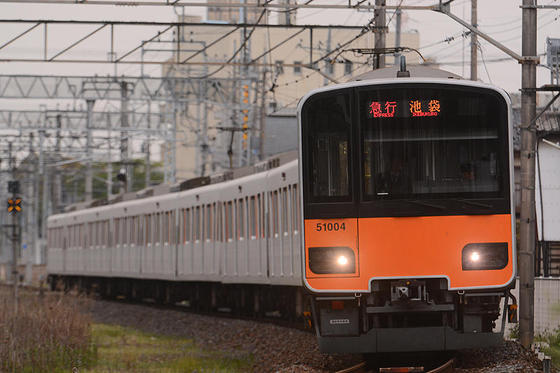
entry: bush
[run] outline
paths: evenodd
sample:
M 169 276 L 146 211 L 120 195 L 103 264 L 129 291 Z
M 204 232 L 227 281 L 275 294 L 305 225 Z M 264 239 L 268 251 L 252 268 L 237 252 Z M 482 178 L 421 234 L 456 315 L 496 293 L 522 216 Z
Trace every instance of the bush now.
M 84 367 L 91 363 L 95 355 L 95 350 L 91 343 L 91 330 L 89 317 L 81 313 L 78 304 L 79 300 L 73 297 L 52 294 L 44 297 L 39 297 L 29 292 L 21 292 L 17 316 L 14 312 L 11 293 L 5 288 L 0 290 L 0 347 L 0 371 L 35 372 L 43 372 L 70 371 L 74 368 Z

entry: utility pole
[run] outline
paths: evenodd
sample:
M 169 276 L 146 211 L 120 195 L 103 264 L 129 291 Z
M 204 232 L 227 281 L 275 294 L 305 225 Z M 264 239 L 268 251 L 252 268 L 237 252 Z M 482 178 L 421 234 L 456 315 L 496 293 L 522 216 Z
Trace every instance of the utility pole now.
M 536 62 L 527 58 L 522 63 L 521 150 L 521 204 L 519 262 L 520 290 L 520 316 L 519 323 L 521 344 L 526 348 L 530 347 L 533 341 L 534 333 L 534 264 L 535 240 L 535 167 L 536 127 L 532 122 L 536 115 Z M 522 17 L 522 57 L 532 57 L 537 55 L 536 45 L 537 37 L 537 17 L 536 0 L 523 0 Z
M 376 56 L 376 62 L 375 69 L 385 68 L 385 56 L 382 52 L 386 45 L 385 41 L 386 41 L 385 29 L 386 25 L 386 0 L 375 0 L 376 7 L 374 11 L 375 31 L 374 29 L 375 39 L 375 49 L 379 51 Z
M 121 162 L 122 166 L 125 170 L 126 180 L 124 187 L 120 187 L 120 193 L 129 192 L 132 187 L 132 175 L 130 162 L 129 157 L 129 149 L 128 132 L 123 130 L 121 133 Z M 128 84 L 125 80 L 120 83 L 121 89 L 121 126 L 123 129 L 128 127 Z
M 12 233 L 11 237 L 12 245 L 12 270 L 13 288 L 13 292 L 14 314 L 17 315 L 18 311 L 18 276 L 17 258 L 18 244 L 18 223 L 17 210 L 12 210 Z M 12 154 L 12 142 L 9 142 L 9 157 L 10 167 L 12 175 L 12 186 L 10 191 L 12 194 L 12 201 L 15 201 L 17 197 L 18 189 L 19 182 L 16 181 L 15 169 L 15 159 Z
M 150 150 L 150 132 L 148 131 L 146 140 L 145 145 L 144 154 L 145 152 L 145 188 L 150 187 L 151 181 L 151 166 L 150 161 L 151 163 L 150 155 L 151 157 Z M 148 110 L 147 125 L 148 129 L 151 129 L 151 101 L 148 101 Z
M 88 98 L 86 101 L 87 107 L 86 130 L 86 166 L 85 189 L 85 201 L 92 201 L 92 184 L 93 178 L 92 171 L 91 148 L 91 133 L 93 118 L 93 107 L 96 101 Z
M 44 150 L 45 136 L 45 131 L 40 131 L 40 143 L 41 151 L 43 155 L 41 165 L 41 172 L 43 179 L 42 202 L 42 212 L 41 235 L 41 240 L 39 245 L 37 245 L 36 256 L 36 263 L 42 263 L 43 259 L 42 252 L 46 241 L 47 227 L 47 221 L 49 213 L 49 176 L 47 164 L 46 153 Z
M 54 213 L 59 213 L 61 209 L 62 199 L 62 189 L 61 174 L 60 169 L 56 168 L 52 171 L 54 172 L 53 193 L 53 205 L 52 203 Z M 57 114 L 56 118 L 57 126 L 56 136 L 55 153 L 56 156 L 60 155 L 61 149 L 61 138 L 62 118 L 61 114 Z
M 112 142 L 111 122 L 109 114 L 107 114 L 107 124 L 108 132 L 107 130 L 108 148 L 108 153 L 107 170 L 106 168 L 107 176 L 106 184 L 107 190 L 107 196 L 106 198 L 108 202 L 111 199 L 112 191 L 112 175 L 113 171 L 112 166 L 112 147 L 111 140 Z
M 470 70 L 471 74 L 470 80 L 477 81 L 477 46 L 478 48 L 477 34 L 473 32 L 471 34 L 471 66 Z M 477 0 L 471 0 L 471 23 L 473 27 L 477 28 Z
M 265 67 L 262 73 L 260 101 L 259 130 L 260 128 L 259 157 L 259 161 L 263 161 L 265 157 L 265 144 L 266 132 L 265 134 L 266 126 L 266 110 L 265 106 L 266 102 L 266 84 L 265 86 L 267 72 Z M 310 53 L 312 54 L 312 50 Z
M 395 47 L 398 47 L 397 48 L 401 46 L 401 39 L 402 17 L 402 11 L 399 7 L 395 12 L 396 16 L 396 24 L 395 43 Z M 401 53 L 397 52 L 394 56 L 394 65 L 397 66 L 400 64 L 400 57 Z

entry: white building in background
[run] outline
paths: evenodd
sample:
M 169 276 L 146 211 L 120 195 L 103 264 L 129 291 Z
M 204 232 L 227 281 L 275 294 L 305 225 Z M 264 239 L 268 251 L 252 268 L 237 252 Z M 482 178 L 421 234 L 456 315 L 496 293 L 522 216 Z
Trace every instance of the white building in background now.
M 299 28 L 257 28 L 213 27 L 208 24 L 239 22 L 239 8 L 209 8 L 206 25 L 183 27 L 180 33 L 180 52 L 175 54 L 170 62 L 187 62 L 182 64 L 171 64 L 164 66 L 164 73 L 187 78 L 184 87 L 176 88 L 192 99 L 180 106 L 175 152 L 177 179 L 181 180 L 208 174 L 258 161 L 261 150 L 266 154 L 275 148 L 284 149 L 295 148 L 297 136 L 288 132 L 295 131 L 295 117 L 284 113 L 293 113 L 300 98 L 311 90 L 336 82 L 343 82 L 372 69 L 372 57 L 347 51 L 353 48 L 374 48 L 374 36 L 372 32 L 363 33 L 358 29 L 346 29 L 326 28 L 310 30 Z M 419 35 L 414 30 L 401 33 L 401 46 L 419 48 Z M 295 24 L 295 13 L 291 11 L 278 19 L 283 24 Z M 247 24 L 259 20 L 260 11 L 252 9 L 247 15 Z M 419 56 L 412 51 L 406 54 L 408 64 L 419 64 Z M 395 33 L 389 32 L 386 38 L 386 47 L 395 46 Z M 189 23 L 202 22 L 200 17 L 185 16 L 178 20 Z M 278 143 L 273 146 L 261 145 L 261 139 L 268 138 Z M 386 64 L 393 64 L 393 56 L 387 55 Z M 268 14 L 264 14 L 260 23 L 268 20 Z M 246 49 L 241 47 L 247 37 Z M 203 53 L 194 52 L 206 47 Z M 221 65 L 225 62 L 230 62 L 226 67 Z M 247 68 L 241 62 L 250 63 Z

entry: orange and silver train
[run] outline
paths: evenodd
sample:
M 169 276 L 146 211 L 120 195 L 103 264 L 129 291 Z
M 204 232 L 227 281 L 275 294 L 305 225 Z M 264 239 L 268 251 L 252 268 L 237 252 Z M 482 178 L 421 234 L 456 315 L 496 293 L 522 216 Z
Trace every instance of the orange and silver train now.
M 320 348 L 323 352 L 362 352 L 450 350 L 493 345 L 501 342 L 505 320 L 515 321 L 516 302 L 510 292 L 516 274 L 515 219 L 512 188 L 513 178 L 511 103 L 507 94 L 501 89 L 477 82 L 467 81 L 444 71 L 417 67 L 410 69 L 387 68 L 367 74 L 358 80 L 314 90 L 301 100 L 298 107 L 302 209 L 303 283 L 312 295 L 313 315 Z M 503 311 L 501 329 L 498 321 Z

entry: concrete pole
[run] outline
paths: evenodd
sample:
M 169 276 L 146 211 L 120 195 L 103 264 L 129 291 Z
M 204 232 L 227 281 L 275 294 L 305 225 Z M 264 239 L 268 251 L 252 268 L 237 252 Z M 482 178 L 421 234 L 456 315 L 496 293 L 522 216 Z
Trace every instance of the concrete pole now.
M 42 253 L 44 245 L 46 239 L 47 225 L 47 220 L 49 213 L 49 178 L 47 164 L 47 160 L 43 150 L 42 152 L 43 154 L 41 165 L 41 173 L 43 178 L 42 203 L 41 235 L 41 240 L 37 248 L 35 263 L 43 263 L 43 257 Z M 42 150 L 44 145 L 45 139 L 45 132 L 40 130 L 40 147 Z
M 13 294 L 14 314 L 18 314 L 18 278 L 17 253 L 18 244 L 17 235 L 17 228 L 18 220 L 16 211 L 12 211 L 12 232 L 11 236 L 12 250 L 12 272 L 13 290 Z M 15 173 L 15 156 L 13 159 L 12 150 L 12 142 L 9 142 L 9 157 L 10 167 L 12 179 L 14 181 L 17 179 Z M 14 191 L 11 196 L 14 201 L 17 196 Z
M 27 186 L 27 191 L 26 196 L 27 200 L 25 212 L 26 222 L 26 239 L 28 246 L 27 253 L 32 253 L 35 247 L 35 233 L 36 227 L 34 221 L 34 213 L 35 215 L 34 206 L 34 192 L 37 183 L 34 179 L 36 178 L 37 172 L 36 174 L 35 164 L 33 163 L 27 167 L 29 167 L 28 171 L 32 174 L 29 175 L 29 182 Z M 29 158 L 30 160 L 34 150 L 33 140 L 34 142 L 34 133 L 30 131 L 29 138 Z M 29 260 L 32 260 L 32 255 L 28 255 Z
M 146 141 L 145 150 L 145 188 L 146 188 L 150 187 L 151 181 L 151 162 L 150 155 L 151 157 L 150 150 L 150 133 L 148 132 Z M 152 102 L 148 101 L 148 110 L 147 125 L 148 129 L 151 129 L 151 103 Z
M 385 31 L 386 23 L 386 9 L 385 11 L 386 0 L 375 0 L 376 7 L 384 7 L 382 8 L 377 8 L 374 10 L 375 32 L 375 49 L 384 49 L 386 45 L 386 35 Z M 377 55 L 377 61 L 375 68 L 378 69 L 385 67 L 385 54 L 381 53 Z
M 471 67 L 470 69 L 471 75 L 470 79 L 474 81 L 478 80 L 477 75 L 477 49 L 478 43 L 477 38 L 477 34 L 471 31 Z M 477 28 L 477 0 L 471 0 L 471 23 L 473 27 Z
M 397 48 L 401 46 L 401 39 L 402 17 L 402 12 L 400 8 L 399 8 L 395 10 L 396 16 L 396 24 L 395 43 L 395 47 L 398 47 Z M 397 66 L 400 64 L 400 58 L 401 54 L 402 53 L 398 52 L 394 54 L 394 65 Z
M 261 84 L 260 102 L 259 127 L 260 131 L 259 136 L 260 134 L 259 151 L 259 161 L 263 161 L 265 157 L 265 146 L 266 132 L 265 134 L 266 128 L 266 107 L 265 109 L 266 101 L 266 86 L 265 86 L 267 71 L 263 68 Z M 312 50 L 310 53 L 312 54 Z
M 534 273 L 535 231 L 535 161 L 536 133 L 534 126 L 527 128 L 536 115 L 536 64 L 532 61 L 523 61 L 522 66 L 521 147 L 521 204 L 519 262 L 520 290 L 519 320 L 520 336 L 520 342 L 525 348 L 529 348 L 533 342 L 534 332 Z M 522 56 L 536 56 L 537 26 L 537 9 L 531 6 L 536 5 L 536 0 L 523 0 L 522 19 Z
M 107 131 L 108 145 L 108 159 L 106 169 L 107 175 L 106 179 L 107 195 L 107 201 L 111 200 L 112 192 L 112 185 L 113 187 L 112 178 L 113 169 L 112 166 L 112 146 L 111 142 L 112 140 L 112 136 L 110 115 L 111 114 L 107 113 L 107 125 L 108 133 Z
M 125 169 L 126 179 L 126 183 L 125 188 L 121 187 L 120 191 L 121 195 L 124 191 L 128 192 L 132 190 L 133 178 L 133 170 L 132 165 L 129 158 L 129 142 L 128 138 L 129 132 L 124 129 L 121 133 L 121 163 Z M 123 129 L 128 127 L 128 84 L 126 81 L 122 81 L 120 85 L 121 85 L 121 126 Z
M 87 202 L 92 200 L 92 184 L 93 178 L 92 171 L 91 148 L 91 130 L 92 124 L 93 108 L 95 100 L 88 99 L 86 102 L 87 106 L 86 129 L 86 164 L 85 187 L 85 201 Z
M 54 171 L 53 194 L 53 212 L 58 214 L 61 210 L 62 198 L 62 190 L 61 173 L 59 169 L 55 167 Z M 55 149 L 55 154 L 60 156 L 61 146 L 61 136 L 62 118 L 59 113 L 56 117 L 57 127 Z

